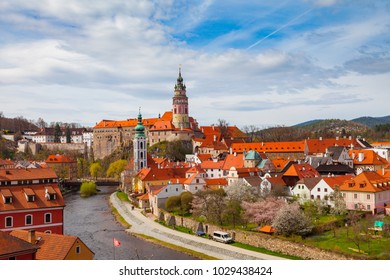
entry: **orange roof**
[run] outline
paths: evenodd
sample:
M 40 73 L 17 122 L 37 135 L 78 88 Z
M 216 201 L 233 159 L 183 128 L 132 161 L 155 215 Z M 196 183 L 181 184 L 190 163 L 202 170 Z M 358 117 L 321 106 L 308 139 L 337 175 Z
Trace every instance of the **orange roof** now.
M 242 155 L 240 155 L 228 154 L 225 159 L 223 167 L 224 170 L 228 170 L 232 167 L 235 167 L 236 169 L 245 167 L 244 166 L 244 160 Z
M 60 155 L 56 154 L 58 155 L 49 155 L 47 159 L 46 158 L 46 163 L 75 163 L 76 161 L 65 155 Z
M 12 166 L 16 164 L 13 162 L 13 161 L 5 159 L 1 159 L 0 157 L 0 166 L 7 166 L 11 165 Z
M 50 233 L 36 232 L 35 233 L 37 240 L 40 238 L 39 242 L 35 244 L 39 246 L 39 248 L 36 254 L 36 260 L 65 260 L 76 242 L 79 242 L 89 249 L 78 237 L 74 236 L 68 236 Z M 13 230 L 10 234 L 16 237 L 26 241 L 28 240 L 28 231 L 24 230 Z
M 228 183 L 226 179 L 224 178 L 213 178 L 209 179 L 204 179 L 207 185 L 211 186 L 212 185 L 217 185 L 226 186 Z
M 219 126 L 201 126 L 200 128 L 204 135 L 212 135 L 210 136 L 216 135 L 218 141 L 221 141 L 221 132 Z M 248 136 L 238 128 L 235 126 L 228 126 L 227 129 L 226 135 L 230 138 L 247 138 Z
M 149 193 L 146 193 L 142 195 L 137 197 L 138 200 L 148 201 L 149 199 Z
M 314 169 L 311 165 L 307 164 L 292 164 L 283 175 L 284 176 L 299 177 L 297 178 L 303 179 L 301 178 L 306 178 L 321 177 L 321 176 L 316 169 Z
M 340 187 L 340 190 L 344 191 L 365 192 L 377 192 L 386 191 L 390 190 L 390 179 L 382 176 L 375 172 L 366 171 L 361 173 L 355 177 L 345 181 Z
M 267 142 L 237 143 L 233 143 L 231 146 L 233 152 L 241 153 L 245 151 L 249 151 L 251 150 L 259 152 L 272 153 L 289 153 L 289 152 L 293 153 L 299 152 L 304 153 L 305 143 L 304 141 L 296 141 L 294 142 Z
M 173 115 L 172 111 L 167 111 L 161 116 L 160 120 L 165 121 L 170 121 L 170 123 L 173 119 Z
M 353 178 L 355 176 L 349 175 L 340 175 L 342 176 L 326 177 L 321 178 L 333 189 L 337 188 L 335 187 L 339 187 L 347 180 L 349 180 Z
M 350 157 L 353 159 L 353 164 L 356 165 L 386 165 L 390 163 L 388 161 L 377 154 L 372 150 L 349 150 L 348 152 Z
M 351 190 L 355 191 L 374 192 L 378 192 L 388 190 L 390 190 L 390 180 L 382 176 L 375 172 L 365 171 L 350 180 L 348 180 L 342 185 L 341 189 L 345 191 Z
M 98 123 L 94 128 L 94 129 L 101 128 L 105 128 L 124 127 L 134 127 L 138 124 L 138 120 L 139 119 L 135 118 L 134 119 L 120 120 L 103 120 Z M 151 126 L 155 124 L 159 119 L 157 118 L 151 118 L 147 119 L 143 119 L 142 122 L 144 126 Z
M 63 207 L 65 206 L 63 198 L 59 188 L 56 184 L 50 185 L 46 185 L 40 184 L 38 185 L 20 186 L 13 186 L 1 187 L 2 192 L 3 194 L 3 190 L 9 195 L 10 192 L 12 196 L 12 203 L 8 204 L 5 204 L 3 199 L 0 199 L 0 211 L 12 211 L 26 209 L 36 209 L 58 207 Z M 56 199 L 52 200 L 48 200 L 46 197 L 46 191 L 47 187 L 52 187 L 49 189 L 56 194 Z M 35 200 L 32 202 L 28 202 L 24 194 L 31 195 L 35 195 Z
M 163 130 L 171 131 L 175 129 L 175 128 L 171 122 L 172 121 L 167 121 L 159 120 L 161 121 L 157 121 L 150 129 L 150 131 L 165 131 Z
M 32 254 L 36 252 L 38 248 L 38 246 L 30 244 L 30 243 L 9 234 L 5 232 L 0 231 L 0 259 L 6 255 L 10 256 L 14 256 L 28 254 Z
M 371 144 L 373 147 L 378 147 L 376 148 L 385 147 L 390 147 L 390 142 L 375 142 Z
M 327 148 L 332 146 L 336 146 L 351 147 L 352 144 L 354 148 L 355 147 L 360 147 L 360 144 L 355 140 L 357 139 L 341 138 L 329 138 L 325 139 L 309 139 L 305 140 L 307 145 L 308 151 L 309 154 L 320 153 L 325 153 Z
M 203 161 L 201 164 L 201 168 L 204 169 L 222 169 L 224 164 L 224 161 L 219 161 L 215 162 L 212 160 L 206 160 L 208 161 Z
M 137 175 L 138 178 L 143 181 L 156 181 L 161 180 L 163 181 L 170 180 L 173 178 L 185 178 L 186 171 L 190 168 L 177 167 L 179 168 L 160 168 L 154 167 L 152 168 L 144 168 L 139 171 Z
M 55 172 L 52 168 L 31 168 L 29 169 L 11 169 L 3 170 L 5 169 L 0 169 L 0 181 L 18 181 L 29 180 L 50 179 L 56 179 L 58 178 Z
M 281 158 L 277 158 L 277 159 L 272 160 L 273 165 L 275 166 L 277 170 L 282 170 L 290 161 L 291 160 L 286 160 Z
M 200 159 L 199 160 L 203 162 L 204 161 L 208 160 L 212 158 L 211 154 L 199 154 L 196 156 Z

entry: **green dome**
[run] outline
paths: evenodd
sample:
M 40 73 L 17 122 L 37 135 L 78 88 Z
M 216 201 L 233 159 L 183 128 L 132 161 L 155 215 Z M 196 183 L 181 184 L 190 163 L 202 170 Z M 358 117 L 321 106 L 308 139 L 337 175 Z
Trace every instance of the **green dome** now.
M 135 129 L 135 137 L 139 137 L 141 136 L 145 137 L 145 132 L 144 134 L 145 128 L 142 123 L 142 116 L 140 112 L 139 111 L 138 117 L 138 121 L 137 126 L 136 124 L 134 131 Z

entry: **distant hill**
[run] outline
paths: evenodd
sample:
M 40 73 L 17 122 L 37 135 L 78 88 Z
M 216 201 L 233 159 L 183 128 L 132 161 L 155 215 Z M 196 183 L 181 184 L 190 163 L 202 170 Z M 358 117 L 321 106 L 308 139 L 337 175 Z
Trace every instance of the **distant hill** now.
M 293 126 L 294 127 L 303 127 L 314 124 L 318 122 L 323 121 L 323 119 L 314 119 L 316 120 L 312 120 L 300 123 Z
M 368 127 L 366 125 L 352 121 L 336 119 L 328 119 L 324 120 L 319 120 L 311 122 L 308 122 L 309 124 L 300 127 L 309 130 L 313 132 L 319 132 L 317 133 L 323 132 L 339 134 L 347 134 L 365 131 Z
M 8 131 L 11 133 L 38 130 L 38 127 L 34 124 L 26 119 L 22 117 L 13 118 L 1 117 L 0 118 L 0 131 Z
M 361 117 L 354 119 L 351 121 L 358 123 L 363 124 L 370 127 L 374 127 L 376 125 L 386 124 L 390 124 L 390 115 L 382 117 L 368 117 L 370 116 Z

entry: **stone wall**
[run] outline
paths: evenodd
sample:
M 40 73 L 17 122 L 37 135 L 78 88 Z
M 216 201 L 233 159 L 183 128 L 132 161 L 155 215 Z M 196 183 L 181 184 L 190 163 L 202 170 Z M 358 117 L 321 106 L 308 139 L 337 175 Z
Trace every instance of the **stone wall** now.
M 76 151 L 80 153 L 84 153 L 88 151 L 87 146 L 85 143 L 41 143 L 40 145 L 43 147 L 45 147 L 49 150 L 71 151 Z
M 343 255 L 335 252 L 326 251 L 313 247 L 307 246 L 303 244 L 293 242 L 280 239 L 264 233 L 256 232 L 252 232 L 236 229 L 234 230 L 226 229 L 210 224 L 202 224 L 192 219 L 174 216 L 160 209 L 160 220 L 164 220 L 168 225 L 174 225 L 183 226 L 190 229 L 194 232 L 203 228 L 203 231 L 210 235 L 214 231 L 224 231 L 229 233 L 235 241 L 246 244 L 267 249 L 273 251 L 310 260 L 345 260 L 350 259 Z

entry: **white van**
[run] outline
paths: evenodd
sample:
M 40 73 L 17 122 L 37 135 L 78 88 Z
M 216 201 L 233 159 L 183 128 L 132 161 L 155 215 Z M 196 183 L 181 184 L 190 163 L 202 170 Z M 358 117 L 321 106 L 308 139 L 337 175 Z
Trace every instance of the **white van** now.
M 229 234 L 225 232 L 219 231 L 215 231 L 214 230 L 212 239 L 219 242 L 228 243 L 232 243 L 233 241 Z

